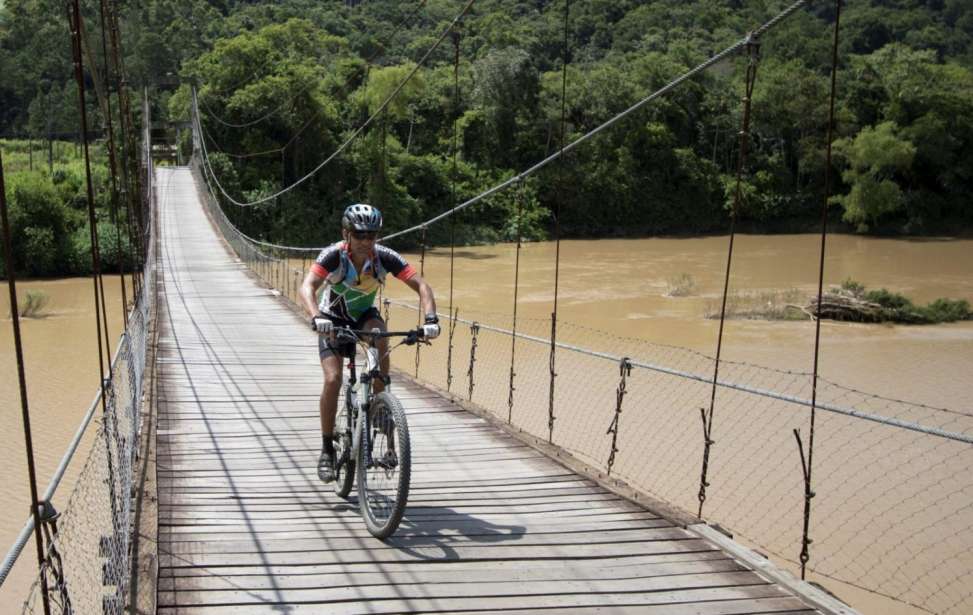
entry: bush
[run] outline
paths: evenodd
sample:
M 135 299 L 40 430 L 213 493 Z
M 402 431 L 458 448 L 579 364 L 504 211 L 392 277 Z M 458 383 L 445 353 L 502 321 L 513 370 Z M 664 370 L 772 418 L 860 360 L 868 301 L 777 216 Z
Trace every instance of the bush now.
M 932 323 L 950 322 L 973 319 L 973 312 L 971 312 L 969 301 L 963 300 L 954 300 L 943 298 L 939 298 L 928 305 L 922 310 Z
M 25 262 L 24 271 L 26 275 L 33 276 L 51 275 L 57 272 L 57 247 L 55 241 L 54 230 L 47 228 L 27 227 L 23 232 L 23 249 L 22 256 Z
M 23 298 L 18 301 L 18 315 L 27 318 L 36 318 L 43 315 L 43 311 L 49 302 L 50 298 L 47 294 L 42 291 L 36 290 L 28 290 Z
M 849 292 L 855 296 L 860 297 L 865 291 L 865 286 L 862 284 L 850 278 L 846 278 L 841 284 L 841 288 Z
M 915 308 L 911 300 L 900 294 L 891 292 L 883 288 L 878 290 L 868 291 L 864 295 L 865 300 L 878 304 L 885 308 L 892 310 L 914 310 Z
M 667 287 L 666 296 L 674 297 L 689 296 L 695 293 L 696 289 L 696 283 L 693 277 L 687 273 L 680 273 L 679 275 L 672 277 L 667 280 Z

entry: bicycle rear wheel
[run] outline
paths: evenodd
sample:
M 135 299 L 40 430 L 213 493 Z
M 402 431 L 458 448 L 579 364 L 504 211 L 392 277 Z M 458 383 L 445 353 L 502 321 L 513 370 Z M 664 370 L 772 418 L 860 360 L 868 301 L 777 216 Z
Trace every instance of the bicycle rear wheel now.
M 350 420 L 351 410 L 349 401 L 350 391 L 346 391 L 346 397 L 343 404 L 341 404 L 335 419 L 335 425 L 334 446 L 336 459 L 334 489 L 336 494 L 342 498 L 347 498 L 354 484 L 356 460 L 352 457 L 352 439 L 353 427 Z
M 358 464 L 358 487 L 360 508 L 368 529 L 373 536 L 383 539 L 391 535 L 398 526 L 405 510 L 409 490 L 411 467 L 411 452 L 409 432 L 405 413 L 400 401 L 388 392 L 381 392 L 375 396 L 369 408 L 370 443 L 372 464 L 366 468 L 367 456 L 365 442 L 359 447 Z

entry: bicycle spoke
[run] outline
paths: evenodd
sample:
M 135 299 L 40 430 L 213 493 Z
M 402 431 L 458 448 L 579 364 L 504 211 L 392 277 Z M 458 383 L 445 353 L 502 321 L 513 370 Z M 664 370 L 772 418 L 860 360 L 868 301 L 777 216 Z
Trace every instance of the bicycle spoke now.
M 362 511 L 369 529 L 374 535 L 384 538 L 393 532 L 401 519 L 408 495 L 410 472 L 410 450 L 408 438 L 408 429 L 401 403 L 393 396 L 386 392 L 376 396 L 371 408 L 368 444 L 371 455 L 365 455 L 364 448 L 359 454 L 359 465 L 364 466 L 366 456 L 371 458 L 368 467 L 359 467 L 359 494 Z

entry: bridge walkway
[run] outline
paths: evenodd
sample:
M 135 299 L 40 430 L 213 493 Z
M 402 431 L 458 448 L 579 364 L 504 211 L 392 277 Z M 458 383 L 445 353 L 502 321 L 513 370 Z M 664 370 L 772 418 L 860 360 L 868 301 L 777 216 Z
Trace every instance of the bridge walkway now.
M 368 536 L 354 500 L 343 501 L 317 479 L 314 467 L 321 442 L 317 404 L 321 381 L 315 339 L 295 314 L 258 283 L 231 254 L 207 220 L 188 169 L 158 169 L 160 231 L 159 332 L 156 372 L 159 572 L 157 612 L 163 615 L 287 613 L 521 612 L 683 614 L 816 613 L 782 586 L 765 579 L 715 544 L 576 475 L 488 423 L 403 377 L 392 384 L 407 409 L 413 437 L 413 477 L 409 506 L 398 533 L 384 543 Z

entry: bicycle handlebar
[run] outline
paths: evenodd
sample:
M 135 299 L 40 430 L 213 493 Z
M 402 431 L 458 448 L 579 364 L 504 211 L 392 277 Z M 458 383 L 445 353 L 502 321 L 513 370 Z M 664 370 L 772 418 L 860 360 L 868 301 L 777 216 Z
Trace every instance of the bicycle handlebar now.
M 355 339 L 348 339 L 342 340 L 347 342 L 357 341 L 364 336 L 375 338 L 405 337 L 404 344 L 409 345 L 415 344 L 419 340 L 425 339 L 425 335 L 422 327 L 406 331 L 381 331 L 377 330 L 369 331 L 353 329 L 349 327 L 335 326 L 332 330 L 337 338 L 341 338 L 343 333 Z

